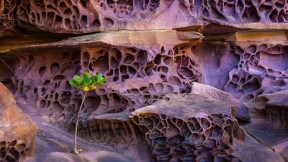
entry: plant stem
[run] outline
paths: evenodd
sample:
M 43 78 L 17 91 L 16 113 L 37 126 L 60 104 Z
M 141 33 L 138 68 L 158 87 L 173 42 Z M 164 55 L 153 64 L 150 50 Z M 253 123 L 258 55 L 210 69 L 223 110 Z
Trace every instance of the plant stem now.
M 77 154 L 78 154 L 77 145 L 77 135 L 78 129 L 79 119 L 80 113 L 84 103 L 86 96 L 87 92 L 85 92 L 83 97 L 82 100 L 80 107 L 78 111 L 77 117 L 76 120 L 75 132 L 74 139 L 74 153 Z

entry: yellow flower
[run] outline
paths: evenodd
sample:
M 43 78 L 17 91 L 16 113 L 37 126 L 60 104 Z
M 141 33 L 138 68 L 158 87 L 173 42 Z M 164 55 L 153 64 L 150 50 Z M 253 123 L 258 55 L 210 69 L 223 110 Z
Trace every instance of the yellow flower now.
M 86 86 L 81 89 L 86 92 L 89 91 L 89 88 Z
M 93 90 L 97 88 L 96 87 L 95 85 L 91 85 L 89 88 L 89 90 Z

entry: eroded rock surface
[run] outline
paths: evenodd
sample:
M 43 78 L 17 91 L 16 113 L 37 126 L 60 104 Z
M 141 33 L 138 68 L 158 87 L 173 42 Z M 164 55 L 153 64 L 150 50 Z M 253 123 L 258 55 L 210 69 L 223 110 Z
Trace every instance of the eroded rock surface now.
M 246 104 L 250 109 L 254 109 L 256 111 L 260 113 L 265 116 L 266 121 L 271 122 L 278 126 L 283 128 L 287 127 L 288 123 L 287 117 L 288 113 L 287 108 L 288 110 L 288 90 L 283 90 L 285 91 L 274 92 L 276 93 L 263 94 L 252 100 Z
M 288 120 L 287 116 L 288 96 L 288 90 L 282 91 L 260 95 L 246 104 L 249 108 L 252 113 L 252 122 L 244 127 L 252 135 L 264 144 L 272 148 L 277 152 L 282 155 L 282 156 L 286 162 L 288 159 L 286 155 L 288 146 L 287 140 L 288 140 L 287 122 Z
M 34 144 L 34 140 L 37 133 L 37 129 L 35 124 L 25 115 L 23 113 L 17 106 L 13 96 L 5 86 L 0 82 L 0 126 L 1 124 L 0 131 L 0 161 L 16 161 L 23 160 L 27 155 L 31 155 L 33 152 Z
M 279 40 L 279 43 L 269 41 L 263 42 L 250 41 L 246 38 L 247 41 L 231 42 L 229 41 L 221 43 L 217 42 L 207 42 L 203 44 L 200 60 L 207 65 L 203 67 L 203 74 L 206 84 L 212 85 L 214 87 L 221 89 L 246 102 L 262 94 L 274 92 L 287 89 L 287 69 L 288 47 L 285 43 L 285 40 Z
M 114 113 L 126 111 L 132 111 L 143 106 L 148 105 L 160 99 L 167 93 L 179 93 L 190 92 L 192 81 L 201 81 L 200 65 L 197 62 L 198 57 L 194 55 L 191 48 L 200 41 L 197 40 L 201 38 L 199 34 L 194 34 L 196 40 L 179 40 L 176 32 L 171 31 L 169 36 L 168 31 L 164 31 L 165 36 L 158 35 L 153 32 L 115 32 L 113 38 L 108 34 L 98 34 L 88 37 L 84 36 L 81 38 L 68 40 L 57 43 L 38 45 L 37 53 L 32 45 L 18 50 L 22 51 L 20 56 L 17 51 L 11 51 L 9 58 L 3 58 L 6 62 L 10 63 L 12 72 L 8 67 L 6 71 L 8 74 L 14 72 L 14 77 L 5 79 L 5 84 L 14 92 L 16 97 L 27 99 L 30 102 L 34 102 L 41 108 L 48 110 L 52 113 L 51 117 L 57 118 L 51 122 L 62 121 L 68 127 L 74 122 L 75 114 L 81 102 L 81 96 L 76 89 L 71 88 L 68 82 L 73 76 L 83 71 L 87 71 L 91 74 L 101 72 L 105 77 L 107 81 L 104 87 L 100 87 L 94 92 L 89 93 L 84 104 L 83 113 L 83 117 L 91 114 L 96 115 L 107 113 Z M 152 36 L 145 39 L 137 40 L 142 35 Z M 185 36 L 185 32 L 181 37 Z M 153 45 L 151 49 L 149 45 Z
M 87 71 L 91 74 L 102 73 L 108 81 L 105 85 L 87 95 L 80 120 L 79 135 L 87 140 L 118 149 L 133 150 L 138 159 L 144 155 L 138 155 L 140 148 L 145 148 L 145 153 L 151 149 L 153 159 L 168 159 L 172 160 L 187 159 L 230 160 L 248 161 L 240 158 L 244 156 L 251 157 L 245 149 L 256 148 L 265 155 L 265 160 L 277 159 L 282 160 L 280 156 L 256 142 L 246 141 L 247 136 L 239 126 L 236 117 L 244 121 L 249 121 L 249 113 L 240 101 L 250 101 L 259 95 L 287 89 L 287 72 L 286 61 L 287 53 L 286 36 L 281 37 L 278 43 L 267 41 L 245 41 L 245 34 L 237 33 L 234 37 L 242 41 L 233 42 L 229 36 L 225 41 L 205 41 L 201 44 L 202 35 L 195 32 L 164 30 L 162 31 L 124 31 L 93 34 L 71 38 L 57 42 L 32 45 L 26 45 L 9 48 L 0 56 L 3 75 L 0 80 L 12 91 L 17 99 L 22 99 L 39 107 L 38 112 L 45 121 L 58 125 L 72 133 L 75 121 L 75 115 L 81 102 L 81 94 L 69 86 L 68 81 L 74 75 Z M 170 98 L 165 95 L 171 93 L 177 94 L 184 100 L 179 111 L 173 112 L 170 106 L 166 113 L 161 105 L 157 105 L 159 100 L 167 102 Z M 158 110 L 152 113 L 145 113 L 142 107 L 156 103 Z M 190 108 L 207 114 L 202 118 L 189 114 Z M 137 125 L 131 118 L 129 113 L 141 111 Z M 165 121 L 163 128 L 158 128 L 148 125 L 159 120 Z M 189 129 L 189 122 L 197 126 L 197 132 Z M 217 104 L 213 107 L 205 106 L 204 102 Z M 166 129 L 171 129 L 175 134 L 167 135 Z M 235 107 L 236 111 L 232 113 L 230 106 Z M 184 93 L 192 93 L 191 96 L 185 97 Z M 210 108 L 212 113 L 217 111 L 218 115 L 210 114 Z M 209 84 L 217 89 L 199 83 Z M 254 158 L 255 161 L 263 161 L 263 159 Z M 181 114 L 182 107 L 187 113 Z M 173 102 L 177 103 L 179 101 L 173 97 Z M 239 137 L 236 132 L 242 132 Z M 206 39 L 214 39 L 213 36 Z M 202 122 L 206 122 L 207 128 Z M 125 155 L 132 153 L 128 151 Z M 177 127 L 178 122 L 181 126 Z
M 150 0 L 146 1 L 136 0 L 131 0 L 123 1 L 113 0 L 109 1 L 105 0 L 63 0 L 59 1 L 51 0 L 24 0 L 20 1 L 16 0 L 1 0 L 0 12 L 2 29 L 9 29 L 15 25 L 28 30 L 39 30 L 48 31 L 56 33 L 74 33 L 74 34 L 123 29 L 133 30 L 166 29 L 178 28 L 199 29 L 204 26 L 206 33 L 225 33 L 228 31 L 235 31 L 241 29 L 287 29 L 287 3 L 285 0 L 281 1 L 274 0 L 270 1 L 256 1 L 250 0 L 228 1 L 206 0 Z M 221 24 L 227 26 L 226 30 L 221 28 Z
M 32 26 L 35 28 L 61 33 L 77 33 L 101 31 L 123 29 L 161 29 L 170 29 L 174 27 L 179 27 L 197 23 L 198 20 L 194 16 L 187 14 L 188 10 L 180 8 L 181 4 L 177 1 L 173 0 L 163 1 L 165 0 L 156 1 L 150 0 L 146 1 L 138 0 L 118 1 L 114 0 L 110 1 L 102 0 L 84 0 L 76 1 L 70 0 L 58 1 L 48 0 L 34 1 L 25 0 L 20 3 L 17 10 L 17 14 L 19 25 L 25 27 Z
M 5 29 L 10 29 L 14 26 L 15 26 L 16 17 L 15 12 L 14 12 L 17 7 L 16 1 L 14 0 L 1 0 L 0 3 L 0 36 L 2 36 L 1 32 L 2 33 Z
M 266 28 L 266 29 L 270 27 L 279 28 L 288 21 L 287 16 L 287 1 L 270 0 L 268 1 L 264 0 L 264 1 L 243 0 L 235 1 L 228 1 L 206 0 L 201 0 L 198 11 L 199 16 L 204 19 L 224 25 L 239 27 L 243 27 L 263 29 Z
M 145 137 L 151 148 L 151 152 L 155 161 L 239 161 L 268 161 L 273 162 L 274 160 L 279 161 L 283 161 L 281 157 L 277 154 L 255 142 L 249 141 L 249 137 L 242 128 L 240 128 L 236 119 L 236 111 L 234 107 L 220 100 L 208 98 L 200 95 L 190 94 L 183 95 L 167 94 L 164 99 L 158 101 L 152 105 L 141 108 L 132 113 L 132 119 L 135 124 L 146 130 Z M 251 153 L 255 148 L 261 156 L 251 157 Z M 249 152 L 243 151 L 249 148 Z
M 47 150 L 39 149 L 38 154 L 30 159 L 36 161 L 43 156 L 45 161 L 55 160 L 78 161 L 82 159 L 89 161 L 105 160 L 140 161 L 158 160 L 171 161 L 268 161 L 287 161 L 288 143 L 287 121 L 288 58 L 287 31 L 280 31 L 288 29 L 288 0 L 239 0 L 235 1 L 203 0 L 23 0 L 0 0 L 0 79 L 14 94 L 17 100 L 34 105 L 27 108 L 24 103 L 23 109 L 27 109 L 38 123 L 49 122 L 70 133 L 74 131 L 75 118 L 82 99 L 81 94 L 75 89 L 71 88 L 67 81 L 75 75 L 87 71 L 91 74 L 102 73 L 107 81 L 106 85 L 88 93 L 80 119 L 79 134 L 87 142 L 80 142 L 90 150 L 79 156 L 69 155 L 66 147 L 70 144 L 66 137 L 54 139 L 56 133 L 47 132 L 51 139 L 43 133 L 37 137 L 37 147 L 55 145 Z M 12 139 L 0 143 L 0 157 L 11 161 L 22 158 L 31 147 L 32 140 L 21 141 Z M 113 149 L 107 151 L 91 143 L 99 143 Z M 242 102 L 248 103 L 250 115 Z M 245 124 L 243 130 L 237 123 Z M 252 31 L 239 31 L 244 29 L 255 29 Z M 204 37 L 194 31 L 205 33 Z M 49 128 L 40 124 L 43 130 Z
M 207 98 L 211 98 L 213 99 L 222 101 L 227 102 L 236 107 L 236 117 L 241 120 L 250 122 L 250 118 L 248 110 L 244 104 L 243 104 L 237 99 L 228 93 L 225 92 L 208 85 L 202 84 L 195 82 L 192 85 L 191 89 L 191 93 L 207 97 Z
M 204 97 L 195 95 L 170 95 L 165 96 L 166 100 L 161 100 L 150 106 L 147 106 L 132 113 L 134 123 L 147 129 L 146 138 L 151 147 L 153 157 L 158 161 L 180 160 L 197 161 L 205 160 L 206 161 L 211 161 L 220 159 L 230 161 L 239 161 L 238 158 L 232 156 L 233 151 L 231 146 L 235 137 L 243 140 L 245 137 L 243 130 L 239 127 L 235 118 L 235 107 L 230 106 L 225 103 L 218 100 L 210 100 Z

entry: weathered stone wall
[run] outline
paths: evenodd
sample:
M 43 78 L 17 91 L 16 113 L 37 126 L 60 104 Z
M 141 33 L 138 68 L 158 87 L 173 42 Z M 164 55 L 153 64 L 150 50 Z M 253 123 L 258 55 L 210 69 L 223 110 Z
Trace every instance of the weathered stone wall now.
M 239 125 L 249 122 L 253 123 L 260 115 L 277 128 L 287 128 L 285 99 L 288 87 L 288 50 L 287 39 L 288 4 L 287 0 L 228 0 L 224 1 L 212 0 L 68 0 L 0 0 L 0 80 L 13 92 L 16 99 L 32 104 L 40 115 L 45 114 L 45 120 L 58 125 L 70 132 L 74 127 L 76 117 L 82 98 L 82 94 L 68 84 L 68 79 L 87 70 L 91 74 L 102 73 L 107 81 L 104 86 L 88 93 L 80 119 L 79 135 L 85 139 L 119 149 L 133 148 L 140 143 L 151 151 L 151 159 L 155 161 L 163 160 L 178 161 L 246 161 L 250 158 L 254 161 L 282 161 L 280 156 L 264 149 L 264 145 L 258 145 L 251 141 L 250 137 Z M 245 152 L 245 148 L 256 149 L 264 156 L 258 159 Z M 281 99 L 275 104 L 276 96 L 281 94 Z M 248 127 L 251 133 L 252 128 L 263 126 L 259 125 Z M 152 111 L 150 105 L 158 107 Z M 206 115 L 194 115 L 201 112 Z M 252 114 L 256 112 L 257 118 Z M 206 103 L 211 103 L 210 107 Z M 248 105 L 249 110 L 244 105 Z
M 225 33 L 226 31 L 221 27 L 216 30 L 212 27 L 216 24 L 229 26 L 233 28 L 273 29 L 287 29 L 287 4 L 286 0 L 269 0 L 257 1 L 249 0 L 229 1 L 207 0 L 150 0 L 146 1 L 136 0 L 119 1 L 113 0 L 63 0 L 59 1 L 51 0 L 24 0 L 20 1 L 14 0 L 7 1 L 1 0 L 0 17 L 1 22 L 0 27 L 3 29 L 11 29 L 15 26 L 23 27 L 29 30 L 41 30 L 59 33 L 85 33 L 98 31 L 117 30 L 121 29 L 138 30 L 184 28 L 186 27 L 191 28 L 198 25 L 210 28 L 209 32 Z

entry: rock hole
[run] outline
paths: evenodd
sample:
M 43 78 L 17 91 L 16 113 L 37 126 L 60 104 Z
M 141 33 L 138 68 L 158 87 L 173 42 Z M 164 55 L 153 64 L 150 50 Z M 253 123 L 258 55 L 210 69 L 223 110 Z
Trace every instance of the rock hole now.
M 97 19 L 95 19 L 92 23 L 91 25 L 95 27 L 100 27 L 101 25 L 100 21 Z
M 45 66 L 41 66 L 43 67 L 40 67 L 39 72 L 39 74 L 41 77 L 44 76 L 44 75 L 46 71 L 46 67 Z
M 113 26 L 114 24 L 113 20 L 112 20 L 109 18 L 104 18 L 103 21 L 103 26 L 107 28 L 109 28 Z
M 135 58 L 134 55 L 127 53 L 126 52 L 126 56 L 123 62 L 126 64 L 132 64 L 130 63 L 134 62 Z
M 65 9 L 63 13 L 68 16 L 69 16 L 73 13 L 72 12 L 70 8 L 67 8 L 66 11 Z M 69 19 L 68 19 L 69 21 L 71 20 Z M 67 20 L 66 18 L 65 21 Z
M 52 63 L 50 66 L 50 73 L 53 74 L 57 74 L 58 73 L 60 69 L 60 65 L 57 63 Z
M 66 78 L 62 75 L 56 75 L 53 79 L 53 81 L 61 81 L 65 79 Z
M 159 54 L 155 57 L 154 62 L 155 64 L 160 65 L 161 63 L 161 55 Z

